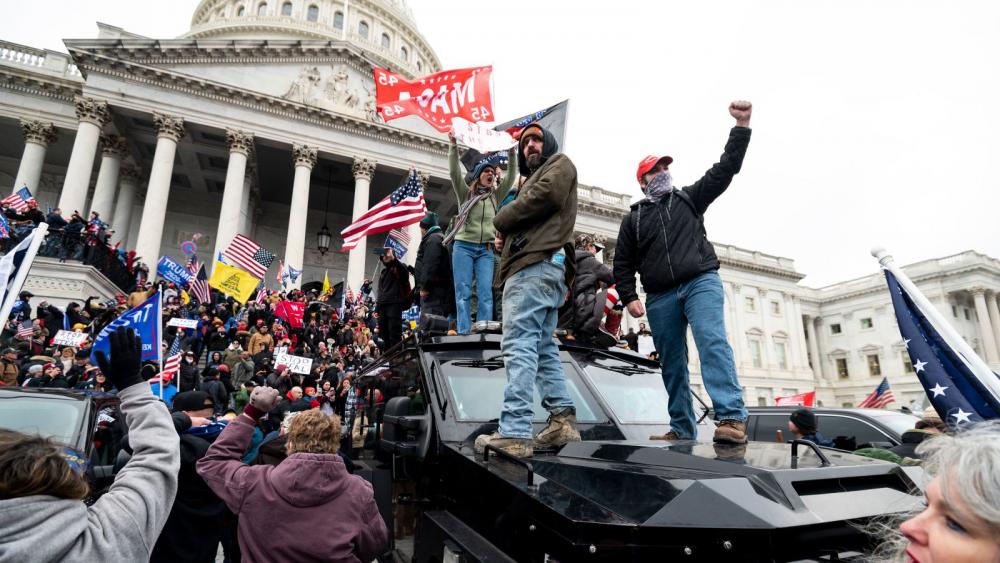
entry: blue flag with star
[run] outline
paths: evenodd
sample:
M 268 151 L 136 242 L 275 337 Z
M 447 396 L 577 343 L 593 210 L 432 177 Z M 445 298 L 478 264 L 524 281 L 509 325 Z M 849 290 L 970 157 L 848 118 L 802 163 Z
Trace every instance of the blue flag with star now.
M 952 427 L 959 427 L 971 423 L 1000 418 L 1000 399 L 991 387 L 996 388 L 996 381 L 983 381 L 962 356 L 949 345 L 939 332 L 901 286 L 893 274 L 886 269 L 885 273 L 900 332 L 917 376 L 934 408 L 945 422 Z M 987 377 L 1000 378 L 997 374 L 990 371 Z

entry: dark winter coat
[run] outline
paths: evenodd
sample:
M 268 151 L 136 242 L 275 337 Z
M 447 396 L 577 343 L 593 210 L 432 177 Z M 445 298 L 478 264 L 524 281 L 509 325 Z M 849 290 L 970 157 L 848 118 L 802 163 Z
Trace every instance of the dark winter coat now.
M 221 415 L 228 409 L 228 392 L 224 383 L 218 379 L 208 379 L 200 386 L 199 390 L 206 392 L 211 398 L 214 404 L 214 411 L 216 415 Z
M 574 310 L 573 328 L 575 333 L 585 335 L 592 335 L 596 333 L 603 315 L 604 299 L 607 291 L 599 291 L 601 282 L 607 286 L 613 283 L 613 276 L 611 268 L 599 262 L 592 253 L 582 250 L 577 250 L 575 255 L 576 263 L 576 275 L 573 288 Z
M 377 304 L 400 304 L 409 303 L 411 296 L 411 292 L 409 280 L 409 274 L 404 264 L 398 260 L 395 259 L 388 263 L 383 263 L 383 268 L 378 281 L 378 289 Z
M 560 153 L 556 139 L 548 130 L 543 129 L 542 164 L 533 172 L 529 169 L 526 158 L 518 158 L 519 170 L 527 179 L 518 191 L 515 199 L 503 207 L 494 218 L 495 229 L 505 236 L 499 267 L 494 282 L 496 287 L 501 287 L 510 276 L 531 265 L 547 260 L 561 248 L 566 252 L 566 281 L 569 286 L 575 271 L 573 241 L 577 210 L 577 171 L 569 157 Z
M 418 251 L 415 264 L 415 289 L 426 291 L 431 291 L 440 285 L 447 288 L 452 286 L 452 275 L 451 262 L 447 249 L 443 244 L 444 235 L 439 227 L 433 227 L 422 239 Z
M 200 385 L 200 376 L 198 367 L 196 363 L 189 363 L 185 360 L 182 359 L 179 370 L 179 391 L 190 391 L 198 389 Z
M 645 198 L 632 205 L 621 225 L 615 250 L 614 277 L 622 303 L 627 304 L 638 299 L 634 274 L 639 273 L 641 282 L 647 294 L 662 293 L 705 272 L 719 269 L 719 262 L 705 230 L 703 216 L 709 205 L 728 188 L 735 174 L 740 171 L 751 135 L 750 128 L 734 127 L 731 131 L 720 161 L 712 166 L 703 177 L 693 184 L 664 196 L 656 204 Z

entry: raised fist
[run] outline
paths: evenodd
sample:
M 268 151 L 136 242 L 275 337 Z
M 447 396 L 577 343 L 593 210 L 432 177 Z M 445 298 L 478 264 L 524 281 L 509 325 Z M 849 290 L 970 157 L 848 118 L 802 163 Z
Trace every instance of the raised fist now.
M 251 394 L 249 403 L 264 413 L 266 413 L 273 409 L 277 403 L 279 398 L 279 394 L 278 390 L 270 387 L 255 387 Z
M 748 126 L 752 111 L 752 106 L 751 102 L 744 100 L 738 100 L 732 102 L 729 107 L 729 113 L 737 122 L 737 126 Z

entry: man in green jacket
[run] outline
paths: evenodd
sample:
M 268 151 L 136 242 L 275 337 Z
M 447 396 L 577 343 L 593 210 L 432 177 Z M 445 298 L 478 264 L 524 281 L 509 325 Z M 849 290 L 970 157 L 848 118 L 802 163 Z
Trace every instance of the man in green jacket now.
M 575 270 L 573 243 L 577 206 L 577 175 L 575 167 L 567 156 L 558 153 L 558 145 L 553 135 L 538 124 L 531 124 L 524 129 L 519 141 L 520 171 L 527 179 L 518 192 L 516 198 L 496 214 L 493 223 L 499 233 L 496 238 L 502 250 L 499 274 L 495 283 L 504 286 L 503 336 L 502 348 L 507 374 L 507 382 L 498 432 L 478 437 L 475 443 L 477 453 L 491 445 L 517 457 L 532 457 L 534 447 L 559 447 L 570 441 L 580 441 L 580 435 L 575 428 L 575 407 L 568 393 L 558 347 L 553 337 L 558 317 L 558 310 L 565 300 L 569 281 Z M 547 426 L 532 441 L 533 397 L 536 380 L 545 407 L 550 413 Z
M 467 183 L 461 172 L 456 138 L 449 132 L 451 143 L 449 150 L 449 167 L 453 190 L 460 206 L 451 228 L 444 240 L 445 245 L 455 241 L 452 250 L 452 267 L 454 278 L 458 334 L 468 334 L 471 330 L 471 290 L 474 279 L 477 287 L 477 321 L 493 321 L 493 303 L 492 284 L 494 276 L 494 258 L 492 248 L 495 235 L 493 223 L 498 201 L 503 200 L 517 178 L 516 170 L 517 154 L 515 148 L 511 148 L 508 155 L 508 174 L 497 188 L 496 160 L 486 157 L 476 164 L 470 174 L 471 183 Z

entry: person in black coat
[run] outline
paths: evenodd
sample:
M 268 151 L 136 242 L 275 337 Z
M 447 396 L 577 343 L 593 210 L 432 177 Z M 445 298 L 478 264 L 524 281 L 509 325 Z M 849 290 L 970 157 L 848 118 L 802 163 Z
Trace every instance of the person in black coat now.
M 442 316 L 447 316 L 455 310 L 451 260 L 443 242 L 444 235 L 438 223 L 438 218 L 436 212 L 429 212 L 419 224 L 422 236 L 415 263 L 415 280 L 414 289 L 419 292 L 419 306 L 422 315 L 427 314 Z
M 576 237 L 575 245 L 576 249 L 575 256 L 577 267 L 573 285 L 573 307 L 567 316 L 571 317 L 570 326 L 576 339 L 584 343 L 594 341 L 597 336 L 604 313 L 604 307 L 608 287 L 614 283 L 613 271 L 610 267 L 598 261 L 596 257 L 596 242 L 593 236 L 584 234 Z M 608 341 L 600 342 L 604 346 L 611 346 L 615 344 L 613 337 Z
M 228 392 L 224 384 L 219 377 L 219 369 L 210 366 L 207 376 L 204 380 L 199 390 L 205 392 L 211 399 L 214 404 L 214 415 L 219 416 L 225 413 L 228 405 Z
M 410 302 L 411 296 L 409 273 L 405 265 L 398 260 L 390 248 L 376 249 L 383 253 L 381 257 L 383 269 L 380 275 L 378 283 L 378 294 L 376 302 L 379 314 L 378 325 L 380 332 L 385 340 L 386 349 L 390 348 L 402 340 L 402 320 L 401 316 L 404 306 Z

